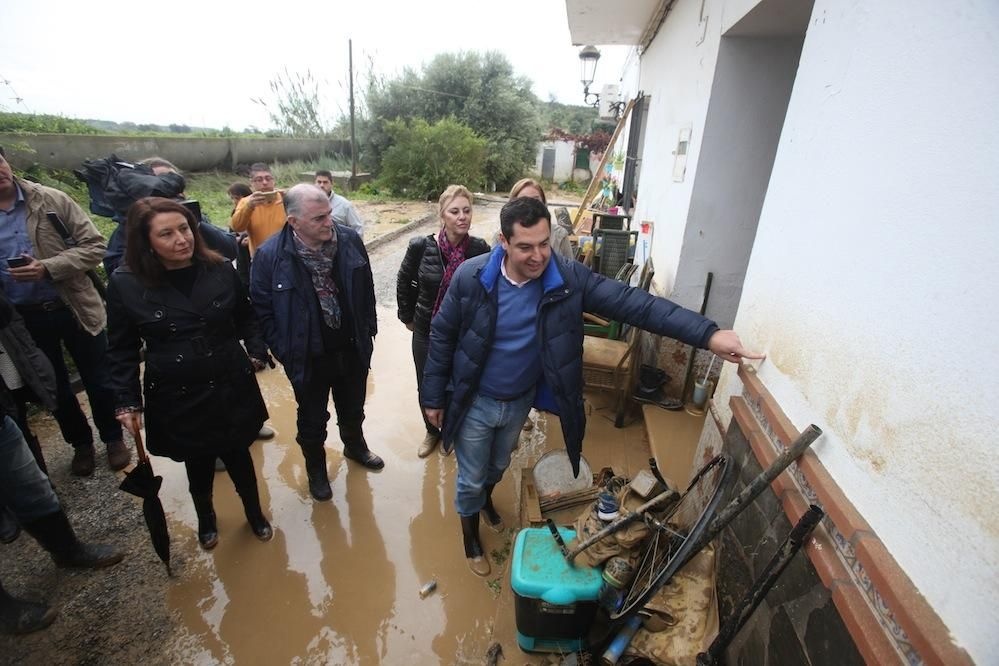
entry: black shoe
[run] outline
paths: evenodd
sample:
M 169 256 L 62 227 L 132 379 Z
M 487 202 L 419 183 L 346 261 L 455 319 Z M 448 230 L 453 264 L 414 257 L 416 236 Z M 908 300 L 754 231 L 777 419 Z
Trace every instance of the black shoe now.
M 256 537 L 262 541 L 269 541 L 273 536 L 273 530 L 268 520 L 264 517 L 260 503 L 259 494 L 255 481 L 252 486 L 242 487 L 244 488 L 237 487 L 237 492 L 240 496 L 244 507 L 244 511 L 247 521 Z
M 384 462 L 380 457 L 369 450 L 365 450 L 358 453 L 353 452 L 349 449 L 345 448 L 343 452 L 344 457 L 359 463 L 366 468 L 373 470 L 379 470 L 384 468 Z
M 23 528 L 36 539 L 43 548 L 49 552 L 58 568 L 66 568 L 98 569 L 116 564 L 123 559 L 123 553 L 108 545 L 94 544 L 87 544 L 78 540 L 64 512 L 61 510 L 30 522 L 24 523 Z
M 46 628 L 53 622 L 57 615 L 56 610 L 43 604 L 24 600 L 12 597 L 0 586 L 0 629 L 3 633 L 14 634 L 26 634 Z
M 94 473 L 95 465 L 95 451 L 93 445 L 83 446 L 74 448 L 74 454 L 71 463 L 71 471 L 72 475 L 80 477 L 89 477 Z
M 316 501 L 328 501 L 332 499 L 332 491 L 327 473 L 325 448 L 321 445 L 302 446 L 309 486 L 310 493 Z
M 267 519 L 262 515 L 251 518 L 248 517 L 248 522 L 253 532 L 258 539 L 265 542 L 270 540 L 273 536 L 273 530 L 271 525 Z
M 217 519 L 213 507 L 212 494 L 204 495 L 192 496 L 198 520 L 198 538 L 200 546 L 205 550 L 211 550 L 217 545 L 218 541 Z
M 16 518 L 10 509 L 6 507 L 0 507 L 0 542 L 7 544 L 13 543 L 17 539 L 21 532 L 21 528 Z

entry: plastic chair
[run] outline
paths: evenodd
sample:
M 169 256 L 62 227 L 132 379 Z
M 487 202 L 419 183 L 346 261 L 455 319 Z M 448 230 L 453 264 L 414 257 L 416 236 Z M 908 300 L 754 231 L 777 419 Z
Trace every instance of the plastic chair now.
M 629 263 L 629 255 L 633 240 L 637 242 L 638 231 L 633 231 L 598 229 L 595 233 L 594 244 L 597 248 L 597 256 L 599 260 L 596 265 L 599 273 L 609 277 L 614 277 L 624 264 Z

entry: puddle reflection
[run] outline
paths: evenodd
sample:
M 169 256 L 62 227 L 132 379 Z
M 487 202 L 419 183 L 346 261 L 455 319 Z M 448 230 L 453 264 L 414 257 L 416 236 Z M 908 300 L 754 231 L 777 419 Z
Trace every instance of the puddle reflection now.
M 334 496 L 331 502 L 317 503 L 309 497 L 302 455 L 295 441 L 295 402 L 282 371 L 268 371 L 259 376 L 277 438 L 250 447 L 261 481 L 261 501 L 276 531 L 272 541 L 262 544 L 251 534 L 232 486 L 220 473 L 215 495 L 221 541 L 213 552 L 201 552 L 195 536 L 196 521 L 182 466 L 159 458 L 153 463 L 165 479 L 162 495 L 169 515 L 179 573 L 168 595 L 169 606 L 179 614 L 183 627 L 168 650 L 168 661 L 190 663 L 448 663 L 479 661 L 490 643 L 498 602 L 488 583 L 467 572 L 457 518 L 453 508 L 455 458 L 435 454 L 422 461 L 415 454 L 424 429 L 417 409 L 408 330 L 396 321 L 392 310 L 379 309 L 380 325 L 370 377 L 365 434 L 371 448 L 386 460 L 386 469 L 376 474 L 344 460 L 333 423 L 326 451 Z M 514 480 L 508 477 L 497 489 L 499 507 L 510 525 L 517 521 Z M 486 549 L 501 549 L 510 537 L 482 531 Z M 419 587 L 432 579 L 438 582 L 437 591 L 422 600 Z M 506 584 L 505 567 L 495 567 L 493 587 Z

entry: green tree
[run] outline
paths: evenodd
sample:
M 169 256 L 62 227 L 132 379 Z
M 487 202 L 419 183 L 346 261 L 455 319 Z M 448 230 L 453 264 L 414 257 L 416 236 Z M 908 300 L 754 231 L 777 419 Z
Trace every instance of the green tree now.
M 543 127 L 547 130 L 556 128 L 564 130 L 571 134 L 588 134 L 593 128 L 593 124 L 598 118 L 598 111 L 594 107 L 588 106 L 562 104 L 552 98 L 542 106 Z
M 276 76 L 268 83 L 273 99 L 269 101 L 262 98 L 251 98 L 252 101 L 264 107 L 273 123 L 282 134 L 300 137 L 322 137 L 328 135 L 331 123 L 322 106 L 319 90 L 319 83 L 308 69 L 305 73 L 291 73 L 286 67 L 283 73 Z
M 444 118 L 431 125 L 420 117 L 409 121 L 397 120 L 386 122 L 385 129 L 392 143 L 383 154 L 379 184 L 391 190 L 418 198 L 434 199 L 450 184 L 459 183 L 474 188 L 482 186 L 484 159 L 488 146 L 487 140 L 477 136 L 471 128 L 452 118 Z
M 439 53 L 419 72 L 407 68 L 397 79 L 371 79 L 366 96 L 368 118 L 363 127 L 365 159 L 369 167 L 377 169 L 393 140 L 390 124 L 394 120 L 421 119 L 432 125 L 445 118 L 453 117 L 488 143 L 483 168 L 485 179 L 499 187 L 505 187 L 524 175 L 534 161 L 542 130 L 537 98 L 531 90 L 531 80 L 515 74 L 509 61 L 499 52 L 476 53 Z

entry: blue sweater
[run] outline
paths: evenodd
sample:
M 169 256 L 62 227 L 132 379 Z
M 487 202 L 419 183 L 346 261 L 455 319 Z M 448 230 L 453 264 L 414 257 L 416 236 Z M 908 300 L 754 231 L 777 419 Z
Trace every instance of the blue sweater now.
M 520 287 L 515 286 L 502 276 L 497 280 L 498 302 L 497 327 L 493 344 L 488 355 L 479 387 L 479 392 L 494 399 L 507 400 L 519 397 L 535 386 L 541 374 L 540 353 L 536 324 L 538 305 L 542 295 L 541 280 L 532 280 Z

